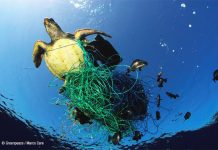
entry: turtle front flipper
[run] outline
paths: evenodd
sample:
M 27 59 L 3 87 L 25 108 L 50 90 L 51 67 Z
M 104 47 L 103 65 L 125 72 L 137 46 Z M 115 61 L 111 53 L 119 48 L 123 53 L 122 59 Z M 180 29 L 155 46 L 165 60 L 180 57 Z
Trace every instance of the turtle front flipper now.
M 33 52 L 32 57 L 33 55 L 33 61 L 34 63 L 36 68 L 38 68 L 40 66 L 43 56 L 44 52 L 45 53 L 47 45 L 45 42 L 39 40 L 35 43 Z
M 75 34 L 75 39 L 84 39 L 86 36 L 95 34 L 99 34 L 103 35 L 107 37 L 111 37 L 110 38 L 112 37 L 108 34 L 104 32 L 92 29 L 79 29 L 75 31 L 74 36 Z

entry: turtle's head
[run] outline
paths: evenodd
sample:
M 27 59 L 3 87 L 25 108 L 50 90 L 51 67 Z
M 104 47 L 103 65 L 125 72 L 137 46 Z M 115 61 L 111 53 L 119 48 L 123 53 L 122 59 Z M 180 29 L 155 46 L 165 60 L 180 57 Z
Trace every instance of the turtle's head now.
M 50 37 L 52 41 L 54 41 L 60 39 L 64 34 L 64 33 L 58 24 L 51 18 L 45 18 L 44 21 L 44 25 L 46 29 L 46 30 Z

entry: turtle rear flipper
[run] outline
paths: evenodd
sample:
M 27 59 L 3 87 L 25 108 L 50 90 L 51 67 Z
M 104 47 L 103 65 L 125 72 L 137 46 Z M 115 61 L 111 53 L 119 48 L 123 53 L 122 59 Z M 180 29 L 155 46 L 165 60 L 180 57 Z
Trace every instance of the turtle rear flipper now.
M 33 58 L 33 61 L 35 65 L 36 69 L 37 68 L 40 66 L 42 59 L 44 52 L 45 54 L 47 44 L 41 41 L 37 41 L 34 46 L 33 55 L 32 54 Z
M 75 31 L 74 36 L 75 34 L 75 39 L 82 39 L 89 35 L 98 34 L 104 35 L 104 36 L 112 38 L 111 37 L 111 36 L 104 32 L 92 29 L 79 29 Z

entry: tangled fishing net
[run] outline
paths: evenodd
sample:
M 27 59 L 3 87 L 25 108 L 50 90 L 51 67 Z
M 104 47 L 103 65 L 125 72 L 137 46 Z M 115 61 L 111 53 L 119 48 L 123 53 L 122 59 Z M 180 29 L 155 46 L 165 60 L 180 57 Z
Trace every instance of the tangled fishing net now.
M 127 133 L 133 130 L 133 126 L 132 121 L 135 119 L 139 119 L 144 117 L 147 112 L 147 108 L 148 98 L 141 83 L 141 81 L 131 77 L 123 73 L 111 71 L 111 69 L 105 65 L 94 66 L 92 57 L 86 52 L 81 41 L 77 41 L 79 45 L 82 49 L 84 54 L 84 63 L 76 71 L 73 67 L 69 72 L 65 74 L 65 78 L 66 82 L 64 95 L 70 100 L 68 102 L 69 106 L 74 106 L 69 108 L 69 112 L 72 114 L 73 110 L 77 108 L 90 118 L 99 122 L 111 132 L 123 131 L 123 133 Z

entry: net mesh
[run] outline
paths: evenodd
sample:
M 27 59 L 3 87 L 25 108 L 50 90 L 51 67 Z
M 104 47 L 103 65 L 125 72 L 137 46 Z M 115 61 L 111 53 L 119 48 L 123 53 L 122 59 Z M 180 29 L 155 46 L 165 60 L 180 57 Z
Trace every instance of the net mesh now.
M 142 105 L 135 102 L 139 105 L 134 106 L 129 104 L 129 99 L 133 99 L 137 97 L 135 96 L 141 97 L 136 101 L 143 101 L 143 105 L 147 106 L 146 97 L 144 93 L 143 87 L 140 81 L 136 79 L 126 80 L 129 79 L 128 75 L 123 74 L 123 76 L 118 75 L 116 76 L 110 68 L 104 65 L 94 66 L 92 58 L 86 51 L 81 41 L 76 41 L 83 51 L 84 55 L 84 63 L 81 65 L 79 70 L 72 69 L 64 75 L 66 80 L 65 89 L 66 89 L 64 94 L 69 100 L 69 106 L 74 106 L 69 110 L 72 115 L 73 108 L 77 107 L 80 110 L 84 113 L 90 118 L 100 122 L 111 132 L 122 131 L 126 133 L 133 130 L 132 120 L 121 117 L 120 113 L 124 110 L 129 108 L 137 110 L 137 106 Z M 129 86 L 120 86 L 127 82 Z M 142 113 L 145 115 L 147 108 L 145 108 L 145 112 Z M 142 92 L 138 95 L 137 92 Z M 122 109 L 118 108 L 122 106 Z

